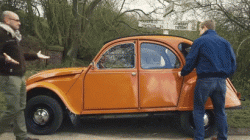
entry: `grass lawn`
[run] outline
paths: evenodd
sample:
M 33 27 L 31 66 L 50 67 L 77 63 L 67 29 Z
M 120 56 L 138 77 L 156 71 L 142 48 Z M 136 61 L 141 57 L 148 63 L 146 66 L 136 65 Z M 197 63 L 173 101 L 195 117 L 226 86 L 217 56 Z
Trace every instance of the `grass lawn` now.
M 242 103 L 242 109 L 238 110 L 227 110 L 228 125 L 231 127 L 238 128 L 250 128 L 250 101 L 249 99 L 245 99 L 247 100 L 245 101 L 240 102 Z

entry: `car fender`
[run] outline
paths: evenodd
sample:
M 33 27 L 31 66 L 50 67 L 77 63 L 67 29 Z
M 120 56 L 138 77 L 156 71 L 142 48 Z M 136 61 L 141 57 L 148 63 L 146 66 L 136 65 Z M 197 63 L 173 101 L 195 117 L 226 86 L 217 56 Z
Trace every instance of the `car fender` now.
M 71 104 L 66 95 L 67 94 L 63 92 L 60 88 L 55 85 L 54 84 L 42 81 L 40 82 L 36 82 L 38 83 L 31 84 L 26 87 L 27 93 L 33 89 L 37 88 L 41 88 L 50 90 L 59 97 L 64 104 L 68 110 L 75 114 L 80 114 L 80 111 L 75 109 L 74 108 Z M 26 95 L 29 96 L 29 94 Z
M 194 90 L 196 82 L 197 76 L 194 76 L 190 77 L 190 75 L 186 75 L 188 76 L 184 78 L 183 86 L 182 87 L 180 96 L 177 110 L 182 111 L 188 111 L 193 110 L 193 102 Z
M 193 76 L 193 74 L 191 74 L 187 76 L 186 80 L 184 79 L 183 87 L 182 88 L 178 105 L 178 110 L 181 111 L 188 111 L 193 110 L 194 94 L 195 85 L 196 85 L 197 76 Z M 226 79 L 227 83 L 226 84 L 227 88 L 225 100 L 225 108 L 232 108 L 236 107 L 241 106 L 241 103 L 237 96 L 237 92 L 233 90 L 234 88 L 229 79 Z M 205 109 L 213 109 L 213 105 L 211 100 L 210 97 L 209 97 L 205 105 Z
M 193 110 L 194 94 L 195 87 L 197 79 L 196 71 L 194 71 L 192 72 L 186 76 L 184 78 L 183 84 L 182 88 L 178 105 L 178 110 L 181 111 L 188 111 Z M 205 109 L 212 109 L 213 107 L 212 102 L 210 98 L 209 97 L 205 105 Z

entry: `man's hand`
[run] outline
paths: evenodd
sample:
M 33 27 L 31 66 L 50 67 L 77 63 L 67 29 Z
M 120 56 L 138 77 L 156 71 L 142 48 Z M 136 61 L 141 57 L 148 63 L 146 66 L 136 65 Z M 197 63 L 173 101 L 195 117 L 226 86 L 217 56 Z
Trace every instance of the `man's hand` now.
M 49 59 L 50 57 L 51 56 L 46 56 L 42 54 L 41 53 L 41 49 L 37 54 L 38 58 L 43 59 Z
M 178 76 L 181 77 L 181 72 L 178 72 Z
M 13 59 L 8 55 L 5 53 L 2 54 L 5 56 L 5 60 L 10 63 L 13 63 L 18 65 L 19 63 L 19 62 Z

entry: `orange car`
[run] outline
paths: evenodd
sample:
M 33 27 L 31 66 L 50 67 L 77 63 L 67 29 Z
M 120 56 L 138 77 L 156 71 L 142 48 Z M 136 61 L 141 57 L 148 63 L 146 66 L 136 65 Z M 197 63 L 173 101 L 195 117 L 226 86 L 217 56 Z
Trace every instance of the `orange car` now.
M 156 115 L 172 115 L 179 114 L 181 126 L 187 134 L 193 135 L 193 130 L 194 126 L 192 122 L 193 96 L 197 76 L 195 70 L 185 77 L 179 77 L 178 73 L 183 67 L 185 63 L 185 58 L 191 47 L 192 41 L 181 37 L 156 35 L 152 36 L 136 36 L 117 39 L 106 43 L 88 67 L 54 69 L 41 72 L 30 77 L 27 81 L 27 97 L 26 120 L 28 130 L 35 134 L 45 134 L 54 133 L 61 125 L 63 119 L 67 114 L 74 124 L 78 123 L 79 118 L 108 118 L 131 117 L 148 117 Z M 229 79 L 227 81 L 226 108 L 237 108 L 241 106 L 240 95 L 236 90 Z M 206 112 L 204 116 L 206 135 L 208 137 L 214 134 L 215 127 L 215 123 L 212 104 L 210 98 L 206 104 Z

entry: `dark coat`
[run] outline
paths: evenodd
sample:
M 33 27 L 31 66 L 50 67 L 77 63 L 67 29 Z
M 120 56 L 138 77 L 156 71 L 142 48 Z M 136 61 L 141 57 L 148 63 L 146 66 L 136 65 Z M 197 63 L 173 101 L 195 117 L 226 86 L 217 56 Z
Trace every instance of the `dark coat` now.
M 1 27 L 0 28 L 0 75 L 3 75 L 7 76 L 11 75 L 18 76 L 22 76 L 25 74 L 26 68 L 25 60 L 33 60 L 38 59 L 37 54 L 33 54 L 23 53 L 22 47 L 19 45 L 19 41 L 14 37 L 13 38 L 12 34 L 5 29 Z M 11 57 L 13 59 L 19 62 L 19 64 L 15 64 L 6 62 L 3 53 L 5 53 Z

